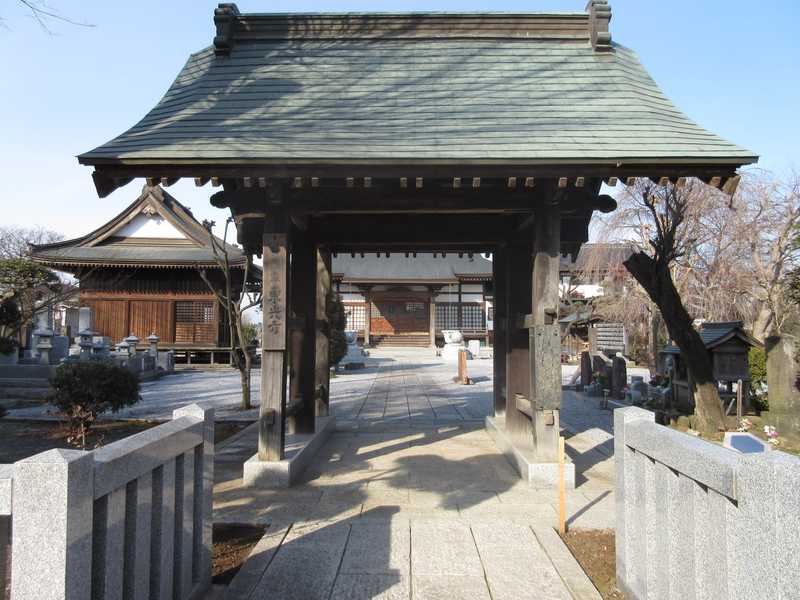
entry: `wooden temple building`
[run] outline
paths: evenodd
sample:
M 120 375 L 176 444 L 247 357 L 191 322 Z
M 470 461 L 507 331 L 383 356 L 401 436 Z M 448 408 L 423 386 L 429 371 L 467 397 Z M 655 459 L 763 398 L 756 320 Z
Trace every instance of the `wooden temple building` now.
M 347 316 L 347 329 L 357 331 L 359 339 L 369 346 L 431 347 L 444 344 L 442 330 L 460 330 L 467 339 L 487 340 L 491 325 L 492 262 L 483 255 L 468 253 L 368 253 L 340 253 L 333 257 L 332 266 L 333 286 L 342 298 Z
M 233 3 L 215 9 L 213 45 L 194 53 L 157 105 L 127 132 L 78 157 L 81 164 L 92 166 L 94 182 L 101 198 L 138 177 L 167 186 L 183 176 L 215 187 L 211 203 L 231 209 L 245 251 L 263 256 L 264 288 L 261 420 L 258 459 L 265 464 L 284 459 L 286 431 L 313 432 L 316 416 L 327 415 L 327 348 L 324 302 L 331 284 L 331 252 L 489 252 L 493 253 L 495 426 L 522 456 L 552 466 L 556 459 L 561 395 L 559 316 L 559 257 L 586 242 L 592 212 L 614 210 L 616 201 L 600 192 L 603 181 L 614 187 L 645 176 L 667 186 L 694 176 L 729 193 L 736 189 L 738 167 L 758 160 L 755 155 L 699 127 L 665 97 L 632 51 L 610 40 L 611 9 L 605 0 L 590 0 L 585 12 L 514 14 L 241 14 Z M 298 378 L 299 400 L 287 402 L 286 377 Z M 292 374 L 287 371 L 288 353 L 294 354 Z
M 213 253 L 209 232 L 195 219 L 190 210 L 157 185 L 146 185 L 137 199 L 109 222 L 80 238 L 32 247 L 32 258 L 42 264 L 74 275 L 79 281 L 79 305 L 92 308 L 94 331 L 116 343 L 132 334 L 144 340 L 153 333 L 159 336 L 161 349 L 174 349 L 178 361 L 229 362 L 229 323 L 222 308 L 197 270 L 205 269 L 211 282 L 222 286 L 224 281 Z M 245 257 L 239 248 L 227 243 L 226 248 L 234 274 L 243 272 Z M 259 268 L 250 279 L 261 278 Z M 217 238 L 218 249 L 225 243 Z M 241 274 L 237 284 L 241 288 Z

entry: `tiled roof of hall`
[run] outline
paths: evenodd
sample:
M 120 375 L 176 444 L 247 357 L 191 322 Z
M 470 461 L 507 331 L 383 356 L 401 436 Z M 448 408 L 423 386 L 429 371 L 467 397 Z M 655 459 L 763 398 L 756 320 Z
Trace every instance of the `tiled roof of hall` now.
M 498 165 L 601 166 L 612 174 L 625 165 L 656 165 L 685 170 L 689 176 L 716 169 L 732 175 L 739 166 L 757 161 L 756 155 L 711 133 L 692 121 L 664 95 L 631 50 L 612 41 L 608 29 L 612 11 L 605 0 L 590 0 L 586 13 L 240 14 L 234 5 L 223 4 L 214 12 L 217 32 L 213 45 L 192 55 L 161 100 L 139 123 L 109 142 L 79 156 L 79 162 L 112 172 L 112 166 L 129 168 L 132 176 L 144 176 L 133 167 L 164 165 L 182 169 L 180 176 L 206 175 L 213 166 L 362 165 Z

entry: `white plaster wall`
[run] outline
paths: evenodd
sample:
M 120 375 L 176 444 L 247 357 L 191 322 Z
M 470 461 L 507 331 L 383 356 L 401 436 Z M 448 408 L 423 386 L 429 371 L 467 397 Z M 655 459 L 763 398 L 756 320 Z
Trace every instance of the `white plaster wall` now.
M 146 215 L 139 214 L 114 235 L 121 237 L 140 238 L 157 238 L 184 239 L 186 236 L 163 218 L 159 216 L 155 216 L 151 217 Z

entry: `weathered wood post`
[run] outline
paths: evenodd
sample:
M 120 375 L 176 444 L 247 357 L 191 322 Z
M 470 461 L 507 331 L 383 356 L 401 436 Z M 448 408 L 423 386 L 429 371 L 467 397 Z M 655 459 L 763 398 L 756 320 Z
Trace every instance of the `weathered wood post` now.
M 292 231 L 290 274 L 290 303 L 294 317 L 291 328 L 292 344 L 291 375 L 290 388 L 293 392 L 291 410 L 287 415 L 287 432 L 292 433 L 313 433 L 315 423 L 316 319 L 317 247 L 310 238 L 307 232 L 296 229 Z
M 329 356 L 330 324 L 327 317 L 327 299 L 331 292 L 331 253 L 321 247 L 317 251 L 316 263 L 317 267 L 316 290 L 316 311 L 315 386 L 315 416 L 329 416 L 330 373 Z
M 554 202 L 542 204 L 535 212 L 534 256 L 532 273 L 531 320 L 529 332 L 530 356 L 531 397 L 534 405 L 533 420 L 534 445 L 538 460 L 545 462 L 556 462 L 558 458 L 558 439 L 560 434 L 559 415 L 561 404 L 561 368 L 560 359 L 561 347 L 558 320 L 559 296 L 560 242 L 560 206 Z
M 507 331 L 508 327 L 507 316 L 507 277 L 506 273 L 507 265 L 506 251 L 504 247 L 499 247 L 494 250 L 492 262 L 494 293 L 493 306 L 493 362 L 494 384 L 493 391 L 495 416 L 501 417 L 505 415 L 507 402 L 506 383 Z
M 288 228 L 285 213 L 276 210 L 265 219 L 263 239 L 263 284 L 261 393 L 258 456 L 261 461 L 278 461 L 284 459 L 284 442 L 285 438 L 284 419 L 286 403 L 286 383 L 287 315 L 289 307 L 288 290 Z
M 532 256 L 530 243 L 523 242 L 509 245 L 505 253 L 506 273 L 506 318 L 508 323 L 506 343 L 506 431 L 516 445 L 530 447 L 532 442 L 530 419 L 529 415 L 531 402 L 530 348 L 528 331 L 522 328 L 522 319 L 527 315 L 531 305 L 531 284 Z

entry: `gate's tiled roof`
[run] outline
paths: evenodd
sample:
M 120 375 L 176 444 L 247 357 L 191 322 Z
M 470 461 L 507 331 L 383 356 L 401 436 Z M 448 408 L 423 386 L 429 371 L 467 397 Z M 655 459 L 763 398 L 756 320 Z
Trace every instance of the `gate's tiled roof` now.
M 520 14 L 304 15 L 238 15 L 222 9 L 215 45 L 193 54 L 159 103 L 141 121 L 119 137 L 79 157 L 83 163 L 182 163 L 305 162 L 331 163 L 350 161 L 366 164 L 403 161 L 479 163 L 516 160 L 545 164 L 656 164 L 740 165 L 756 161 L 755 155 L 702 128 L 669 102 L 632 51 L 615 43 L 592 45 L 593 17 L 585 13 Z

